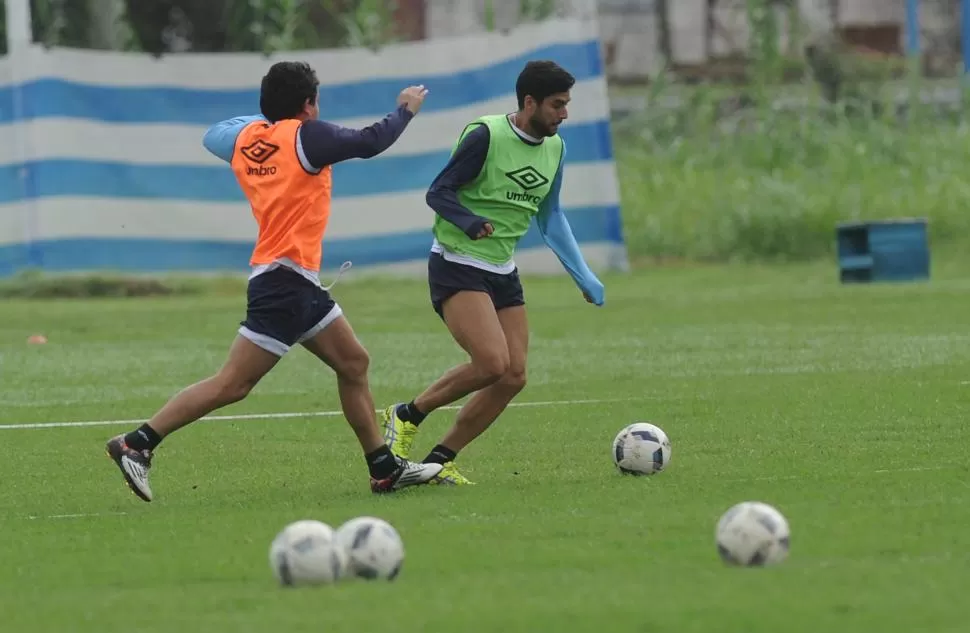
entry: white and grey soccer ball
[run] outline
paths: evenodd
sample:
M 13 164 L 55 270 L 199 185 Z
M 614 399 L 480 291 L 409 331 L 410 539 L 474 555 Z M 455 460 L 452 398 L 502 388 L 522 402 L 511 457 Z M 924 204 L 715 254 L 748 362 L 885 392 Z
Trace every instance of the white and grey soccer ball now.
M 351 519 L 339 527 L 335 534 L 335 541 L 347 552 L 349 574 L 366 580 L 394 580 L 400 572 L 404 558 L 404 548 L 402 539 L 396 529 L 386 521 L 379 518 L 368 516 L 362 516 Z
M 790 529 L 786 518 L 775 508 L 765 503 L 754 501 L 746 501 L 733 506 L 722 515 L 716 527 L 716 543 L 719 554 L 723 561 L 733 566 L 766 566 L 775 565 L 785 560 L 789 554 Z
M 347 556 L 344 550 L 335 542 L 333 529 L 327 524 L 314 520 L 299 520 L 288 525 L 276 536 L 271 545 L 269 555 L 271 568 L 279 583 L 286 587 L 332 584 L 344 577 L 347 569 Z
M 651 475 L 661 472 L 670 462 L 672 453 L 670 441 L 664 431 L 654 424 L 643 422 L 636 422 L 625 427 L 615 436 L 612 446 L 613 459 L 616 466 L 622 473 L 634 475 Z

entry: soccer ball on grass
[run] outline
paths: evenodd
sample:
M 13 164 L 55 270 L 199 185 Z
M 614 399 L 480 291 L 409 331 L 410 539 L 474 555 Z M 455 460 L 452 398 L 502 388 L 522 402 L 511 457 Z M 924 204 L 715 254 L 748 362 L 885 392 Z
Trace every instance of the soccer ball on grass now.
M 395 528 L 385 521 L 376 517 L 362 516 L 350 520 L 339 527 L 335 534 L 335 541 L 347 554 L 349 575 L 369 580 L 394 580 L 400 572 L 404 557 L 404 549 L 402 540 Z
M 656 425 L 645 422 L 636 422 L 625 427 L 615 436 L 612 446 L 612 453 L 614 462 L 619 471 L 625 474 L 636 475 L 652 475 L 660 472 L 669 464 L 671 457 L 671 444 L 665 432 Z
M 335 542 L 333 529 L 326 524 L 315 520 L 299 520 L 288 525 L 276 536 L 271 545 L 269 557 L 272 570 L 278 582 L 282 585 L 288 587 L 329 584 L 339 581 L 346 573 L 348 561 L 346 551 Z
M 775 508 L 762 502 L 746 501 L 733 506 L 722 515 L 716 527 L 716 544 L 720 557 L 725 563 L 735 566 L 764 566 L 775 565 L 785 560 L 789 552 L 790 530 L 786 518 Z

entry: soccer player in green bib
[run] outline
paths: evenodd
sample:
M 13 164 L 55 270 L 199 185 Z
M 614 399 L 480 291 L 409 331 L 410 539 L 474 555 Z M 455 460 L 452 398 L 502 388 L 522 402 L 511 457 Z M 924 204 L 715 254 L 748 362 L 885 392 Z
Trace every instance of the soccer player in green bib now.
M 574 77 L 552 61 L 530 61 L 521 72 L 516 83 L 518 112 L 484 116 L 469 123 L 460 135 L 450 159 L 430 187 L 425 200 L 435 212 L 428 276 L 432 305 L 457 343 L 468 353 L 469 361 L 450 370 L 410 402 L 392 405 L 383 412 L 384 439 L 394 454 L 407 459 L 420 425 L 431 412 L 474 393 L 459 412 L 453 426 L 423 462 L 441 464 L 445 468 L 428 483 L 457 485 L 472 484 L 454 465 L 459 452 L 486 430 L 525 386 L 528 339 L 528 326 L 523 292 L 514 258 L 515 248 L 534 220 L 546 245 L 551 248 L 590 304 L 604 305 L 604 286 L 588 267 L 559 204 L 565 146 L 557 130 L 566 117 Z

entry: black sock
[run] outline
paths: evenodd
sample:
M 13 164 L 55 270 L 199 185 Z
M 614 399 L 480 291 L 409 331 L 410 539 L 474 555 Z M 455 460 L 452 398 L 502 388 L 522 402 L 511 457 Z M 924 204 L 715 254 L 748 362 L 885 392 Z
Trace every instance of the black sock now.
M 139 451 L 147 450 L 152 451 L 158 446 L 162 439 L 147 423 L 132 432 L 128 433 L 125 437 L 125 443 L 130 448 Z
M 371 476 L 375 479 L 382 480 L 390 477 L 399 466 L 399 464 L 388 446 L 384 445 L 365 456 Z
M 410 402 L 398 407 L 397 412 L 398 417 L 402 420 L 417 426 L 421 424 L 428 415 L 418 410 L 413 400 Z
M 431 463 L 444 464 L 455 460 L 457 454 L 456 452 L 440 444 L 435 446 L 429 454 L 423 461 L 425 463 Z

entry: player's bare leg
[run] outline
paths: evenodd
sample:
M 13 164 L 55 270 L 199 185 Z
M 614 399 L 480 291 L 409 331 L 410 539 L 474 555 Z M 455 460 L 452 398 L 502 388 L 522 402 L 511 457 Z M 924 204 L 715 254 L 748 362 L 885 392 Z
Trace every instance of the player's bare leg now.
M 425 483 L 442 471 L 442 466 L 435 464 L 415 464 L 395 458 L 385 443 L 378 427 L 374 402 L 368 380 L 369 354 L 357 338 L 348 320 L 340 315 L 321 331 L 303 343 L 304 347 L 333 369 L 337 377 L 338 391 L 342 409 L 362 448 L 371 474 L 371 487 L 374 492 L 387 492 L 407 486 Z
M 383 413 L 384 440 L 396 455 L 407 458 L 420 422 L 434 410 L 457 401 L 467 395 L 496 383 L 508 372 L 510 362 L 504 333 L 490 296 L 486 292 L 468 290 L 453 295 L 442 303 L 442 317 L 454 340 L 468 353 L 469 361 L 448 371 L 410 403 L 390 406 Z M 400 416 L 401 407 L 408 409 L 406 417 Z
M 510 359 L 509 369 L 498 381 L 475 393 L 459 411 L 454 425 L 447 433 L 439 445 L 456 454 L 480 435 L 493 423 L 509 404 L 526 386 L 526 367 L 529 337 L 528 325 L 525 306 L 516 306 L 501 310 L 497 314 L 505 336 Z
M 230 349 L 228 359 L 220 370 L 213 376 L 189 386 L 174 396 L 149 420 L 148 425 L 162 438 L 210 413 L 215 410 L 244 399 L 256 385 L 280 360 L 279 356 L 263 349 L 241 335 L 237 335 Z
M 263 349 L 241 335 L 237 335 L 229 351 L 228 357 L 221 369 L 214 375 L 184 389 L 171 398 L 146 424 L 127 434 L 114 437 L 106 445 L 107 454 L 115 461 L 132 491 L 144 501 L 151 501 L 153 496 L 147 475 L 151 467 L 152 453 L 164 437 L 218 409 L 244 399 L 252 389 L 279 361 L 279 356 Z
M 506 339 L 501 324 L 488 293 L 473 291 L 462 291 L 449 298 L 442 306 L 444 322 L 455 340 L 469 355 L 469 361 L 448 371 L 415 399 L 414 403 L 421 412 L 426 415 L 441 407 L 455 402 L 467 395 L 496 383 L 509 371 L 510 362 Z
M 337 379 L 338 393 L 344 414 L 365 452 L 371 452 L 381 447 L 384 443 L 376 425 L 375 407 L 368 381 L 369 355 L 357 338 L 346 318 L 341 316 L 314 337 L 304 342 L 303 346 L 334 370 Z
M 496 382 L 473 394 L 457 415 L 455 423 L 438 445 L 433 448 L 425 459 L 424 463 L 443 463 L 443 471 L 431 482 L 438 484 L 465 485 L 472 483 L 455 466 L 456 455 L 490 426 L 524 388 L 526 384 L 526 366 L 529 336 L 525 305 L 507 308 L 498 312 L 498 317 L 507 341 L 510 360 L 509 370 Z

